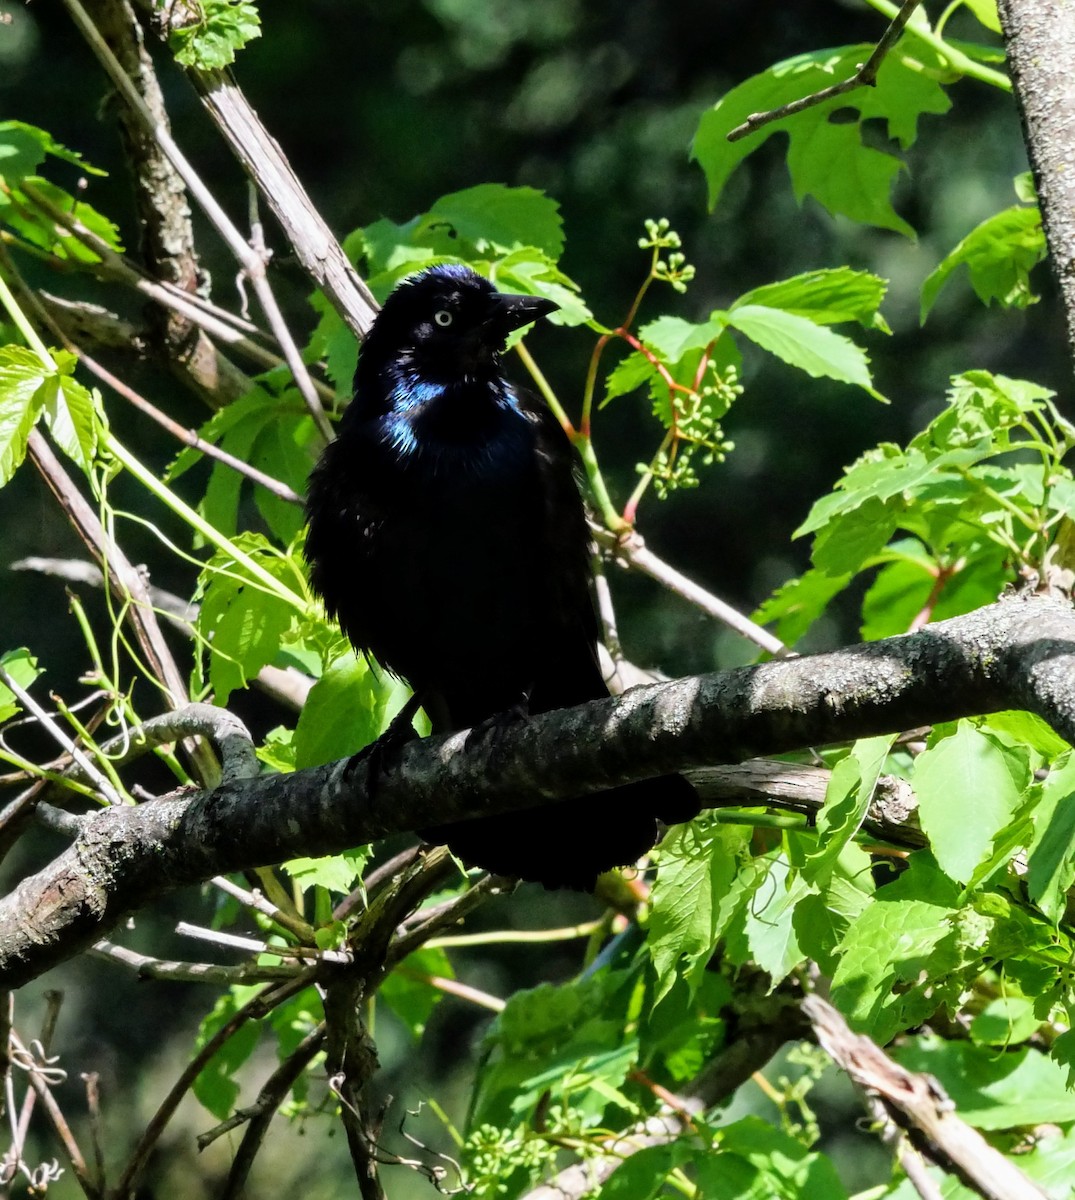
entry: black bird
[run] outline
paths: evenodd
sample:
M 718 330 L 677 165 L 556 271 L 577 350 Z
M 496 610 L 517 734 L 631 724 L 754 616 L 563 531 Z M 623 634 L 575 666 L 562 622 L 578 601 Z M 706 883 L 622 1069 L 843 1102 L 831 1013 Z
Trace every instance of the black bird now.
M 403 280 L 389 297 L 361 347 L 352 402 L 310 479 L 306 552 L 315 588 L 354 646 L 409 682 L 439 734 L 484 724 L 513 709 L 540 713 L 609 695 L 595 655 L 598 631 L 589 591 L 591 540 L 576 480 L 572 444 L 547 406 L 513 387 L 504 376 L 500 355 L 508 334 L 558 307 L 544 298 L 498 293 L 488 281 L 462 265 L 438 265 Z M 660 821 L 687 821 L 699 811 L 695 793 L 681 776 L 668 776 L 525 812 L 467 821 L 422 832 L 430 840 L 444 842 L 467 863 L 556 887 L 591 890 L 599 872 L 632 862 L 654 844 Z

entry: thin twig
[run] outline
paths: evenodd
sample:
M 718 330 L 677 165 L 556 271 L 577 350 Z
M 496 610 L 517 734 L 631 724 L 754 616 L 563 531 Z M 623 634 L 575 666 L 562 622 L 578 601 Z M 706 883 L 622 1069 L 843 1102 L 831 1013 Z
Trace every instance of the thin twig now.
M 23 832 L 25 826 L 39 808 L 41 800 L 49 786 L 49 780 L 38 778 L 34 782 L 0 810 L 0 861 L 2 861 Z
M 495 930 L 471 934 L 449 935 L 430 939 L 426 946 L 442 948 L 487 945 L 516 944 L 542 944 L 560 941 L 588 938 L 604 926 L 604 920 L 596 920 L 577 925 L 552 929 L 528 930 Z
M 262 667 L 254 681 L 257 687 L 267 695 L 296 711 L 301 711 L 315 680 L 293 666 L 282 668 L 271 666 Z M 104 577 L 99 567 L 83 560 L 29 556 L 11 563 L 10 569 L 35 571 L 72 582 L 98 588 L 104 586 Z M 198 605 L 150 583 L 147 588 L 152 605 L 171 625 L 188 637 L 192 636 L 199 609 Z M 105 743 L 105 749 L 112 743 Z
M 25 1093 L 22 1106 L 16 1118 L 13 1089 L 10 1073 L 11 1062 L 10 1051 L 13 1047 L 13 993 L 4 993 L 4 1014 L 3 1047 L 5 1063 L 4 1081 L 8 1112 L 12 1125 L 12 1145 L 4 1161 L 9 1163 L 21 1161 L 38 1093 L 32 1086 Z M 45 992 L 46 1010 L 38 1039 L 32 1045 L 41 1047 L 41 1058 L 47 1060 L 63 1000 L 63 992 L 51 989 Z
M 457 980 L 434 975 L 399 966 L 396 971 L 402 976 L 428 985 L 444 993 L 467 1001 L 492 1012 L 499 1013 L 506 1007 L 506 1001 L 482 990 Z
M 97 589 L 106 585 L 104 576 L 98 564 L 75 558 L 57 558 L 41 556 L 28 556 L 11 563 L 9 569 L 15 571 L 32 571 L 63 580 L 70 583 L 83 585 Z M 173 626 L 188 636 L 192 635 L 192 624 L 197 615 L 198 606 L 150 583 L 148 593 L 154 608 L 169 620 Z
M 54 205 L 50 199 L 30 184 L 24 182 L 21 186 L 28 199 L 54 222 L 93 253 L 99 261 L 86 265 L 95 275 L 107 281 L 113 281 L 138 291 L 163 307 L 177 313 L 220 341 L 243 353 L 262 369 L 278 367 L 284 364 L 284 359 L 248 336 L 248 332 L 260 332 L 257 327 L 198 297 L 154 278 L 116 252 L 98 235 L 81 223 L 77 218 Z M 326 387 L 323 392 L 331 399 L 333 393 Z
M 134 971 L 140 979 L 156 979 L 197 983 L 208 983 L 218 986 L 247 985 L 296 978 L 303 969 L 300 965 L 244 963 L 233 966 L 157 959 L 115 944 L 103 938 L 90 949 L 90 955 L 120 964 Z
M 40 1100 L 68 1160 L 72 1171 L 89 1200 L 98 1200 L 99 1193 L 89 1173 L 83 1156 L 58 1103 L 53 1095 L 47 1072 L 52 1069 L 47 1063 L 40 1062 L 36 1056 L 22 1044 L 13 1030 L 11 1040 L 13 1051 L 26 1067 L 28 1081 Z
M 280 346 L 296 384 L 321 435 L 327 441 L 332 439 L 333 433 L 299 350 L 285 322 L 267 278 L 265 257 L 249 245 L 181 151 L 169 133 L 156 118 L 78 0 L 62 0 L 65 6 L 101 64 L 121 95 L 156 140 L 192 195 L 204 211 L 250 279 L 273 334 Z
M 380 885 L 394 876 L 402 874 L 417 860 L 423 849 L 418 844 L 401 851 L 370 871 L 363 880 L 363 892 L 368 895 L 374 892 Z M 334 910 L 333 917 L 337 920 L 343 920 L 359 903 L 351 899 L 356 893 L 352 893 Z M 344 905 L 348 906 L 344 912 Z
M 99 1076 L 97 1072 L 87 1072 L 80 1076 L 86 1087 L 87 1110 L 89 1115 L 91 1140 L 94 1155 L 95 1173 L 95 1181 L 98 1191 L 103 1195 L 106 1191 L 106 1171 L 102 1135 L 99 1087 Z
M 106 803 L 116 805 L 124 802 L 111 783 L 83 752 L 74 741 L 12 676 L 6 669 L 0 666 L 0 679 L 28 711 L 34 714 L 37 721 L 72 758 Z
M 271 901 L 259 890 L 250 890 L 243 888 L 224 876 L 215 876 L 211 881 L 215 886 L 245 906 L 266 916 L 308 945 L 315 945 L 315 932 L 313 927 L 299 917 L 287 912 Z
M 325 1022 L 320 1022 L 266 1080 L 253 1104 L 237 1111 L 219 1125 L 196 1138 L 198 1150 L 203 1151 L 218 1138 L 245 1123 L 250 1123 L 234 1159 L 222 1199 L 239 1193 L 274 1115 L 299 1077 L 320 1050 L 325 1038 Z
M 864 1092 L 862 1098 L 882 1141 L 893 1153 L 911 1185 L 922 1200 L 944 1200 L 942 1192 L 929 1175 L 925 1162 L 909 1142 L 904 1132 L 893 1120 L 879 1097 Z
M 849 79 L 783 105 L 775 109 L 753 114 L 726 135 L 730 143 L 747 136 L 768 123 L 788 117 L 864 86 L 875 86 L 878 69 L 886 56 L 898 40 L 914 10 L 918 7 L 920 0 L 904 0 L 898 12 L 866 62 L 860 65 Z
M 176 933 L 227 948 L 239 949 L 258 954 L 269 954 L 282 957 L 333 963 L 339 965 L 350 965 L 353 961 L 352 955 L 345 951 L 323 950 L 316 946 L 289 945 L 271 945 L 261 940 L 211 929 L 181 921 L 176 924 Z
M 439 931 L 459 924 L 467 915 L 493 895 L 510 894 L 517 885 L 517 881 L 494 875 L 486 875 L 481 878 L 461 896 L 440 906 L 431 913 L 417 913 L 413 916 L 420 922 L 399 935 L 390 947 L 385 966 L 389 970 L 425 943 Z
M 192 69 L 188 70 L 205 106 L 245 170 L 251 176 L 282 227 L 303 267 L 323 290 L 350 329 L 361 339 L 369 329 L 378 307 L 369 289 L 358 275 L 301 184 L 281 150 L 228 72 Z
M 145 1128 L 123 1171 L 114 1191 L 115 1196 L 124 1199 L 132 1193 L 135 1183 L 151 1153 L 181 1101 L 199 1074 L 218 1051 L 248 1020 L 258 1018 L 295 995 L 312 982 L 314 975 L 313 970 L 309 970 L 282 984 L 268 986 L 240 1008 L 201 1048 L 184 1070 L 170 1090 Z
M 620 538 L 602 529 L 594 529 L 596 539 L 627 565 L 642 572 L 777 658 L 791 657 L 794 653 L 777 638 L 726 603 L 686 577 L 649 551 L 640 536 L 634 531 Z
M 289 485 L 242 461 L 216 445 L 203 439 L 196 431 L 185 427 L 170 417 L 84 352 L 79 351 L 81 363 L 119 395 L 185 445 L 208 457 L 220 462 L 261 486 L 281 500 L 298 505 L 303 503 L 302 497 Z
M 28 440 L 29 453 L 35 465 L 86 546 L 102 565 L 107 574 L 111 591 L 125 605 L 126 615 L 131 622 L 138 642 L 151 670 L 172 709 L 181 708 L 189 702 L 185 681 L 157 622 L 143 574 L 135 569 L 102 525 L 100 519 L 80 493 L 38 429 L 33 429 Z M 209 746 L 201 740 L 186 744 L 200 779 L 205 785 L 214 786 L 219 778 L 219 767 Z
M 375 1149 L 379 1123 L 371 1123 L 362 1111 L 361 1096 L 378 1065 L 376 1049 L 361 1019 L 360 1002 L 366 983 L 358 978 L 345 978 L 332 983 L 323 991 L 328 1035 L 326 1065 L 329 1075 L 329 1086 L 340 1101 L 340 1113 L 362 1200 L 385 1200 L 378 1173 Z

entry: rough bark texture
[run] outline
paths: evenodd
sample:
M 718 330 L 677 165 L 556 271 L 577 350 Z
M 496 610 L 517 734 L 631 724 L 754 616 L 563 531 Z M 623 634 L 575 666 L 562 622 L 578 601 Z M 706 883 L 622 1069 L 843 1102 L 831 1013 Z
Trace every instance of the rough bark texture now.
M 1075 70 L 1075 6 L 1068 0 L 998 0 L 998 10 L 1004 33 L 1013 82 L 1023 118 L 1025 138 L 1041 206 L 1043 222 L 1053 265 L 1064 298 L 1069 346 L 1075 358 Z
M 117 116 L 133 178 L 143 263 L 154 277 L 174 284 L 185 292 L 196 293 L 203 282 L 195 249 L 191 214 L 184 184 L 155 139 L 121 102 L 117 107 Z M 217 350 L 205 332 L 175 311 L 149 304 L 146 311 L 151 326 L 156 356 L 181 378 L 193 381 L 202 393 L 215 397 L 220 389 L 220 372 L 228 367 L 219 361 Z M 89 0 L 87 7 L 101 33 L 161 126 L 170 128 L 163 95 L 135 13 L 128 0 Z
M 866 1096 L 878 1098 L 887 1117 L 907 1133 L 909 1140 L 921 1153 L 961 1180 L 964 1184 L 986 1200 L 1047 1200 L 1047 1193 L 1030 1180 L 1019 1168 L 955 1113 L 955 1105 L 932 1076 L 911 1072 L 892 1060 L 871 1039 L 853 1032 L 839 1011 L 815 993 L 802 1000 L 802 1010 L 813 1025 L 818 1042 Z
M 1064 601 L 1028 596 L 1010 599 L 909 635 L 833 652 L 633 689 L 625 695 L 541 716 L 467 749 L 467 733 L 410 742 L 394 768 L 371 784 L 367 760 L 345 760 L 287 775 L 242 779 L 193 796 L 105 810 L 88 820 L 79 839 L 47 868 L 23 881 L 0 904 L 0 987 L 18 986 L 91 944 L 129 911 L 166 892 L 224 873 L 303 856 L 328 854 L 424 825 L 532 807 L 638 779 L 1011 708 L 1034 710 L 1070 741 L 1075 741 L 1075 611 Z

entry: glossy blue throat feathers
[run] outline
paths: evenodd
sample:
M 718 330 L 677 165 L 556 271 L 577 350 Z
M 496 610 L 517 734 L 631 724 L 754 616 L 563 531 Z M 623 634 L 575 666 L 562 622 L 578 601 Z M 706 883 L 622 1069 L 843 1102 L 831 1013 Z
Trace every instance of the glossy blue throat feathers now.
M 355 380 L 355 400 L 345 417 L 341 433 L 366 423 L 366 436 L 376 437 L 388 452 L 399 454 L 401 470 L 409 470 L 419 461 L 440 476 L 456 470 L 466 477 L 509 471 L 535 450 L 535 423 L 504 376 L 500 356 L 505 338 L 513 330 L 549 312 L 557 306 L 541 297 L 503 295 L 468 268 L 446 263 L 405 280 L 389 298 L 362 349 Z

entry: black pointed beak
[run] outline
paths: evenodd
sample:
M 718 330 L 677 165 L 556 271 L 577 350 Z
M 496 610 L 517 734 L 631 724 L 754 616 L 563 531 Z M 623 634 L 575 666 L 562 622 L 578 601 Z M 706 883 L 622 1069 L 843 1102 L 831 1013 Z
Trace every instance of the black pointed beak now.
M 503 336 L 548 314 L 559 309 L 559 305 L 552 301 L 542 297 L 520 294 L 494 293 L 490 298 L 490 311 L 485 324 Z

